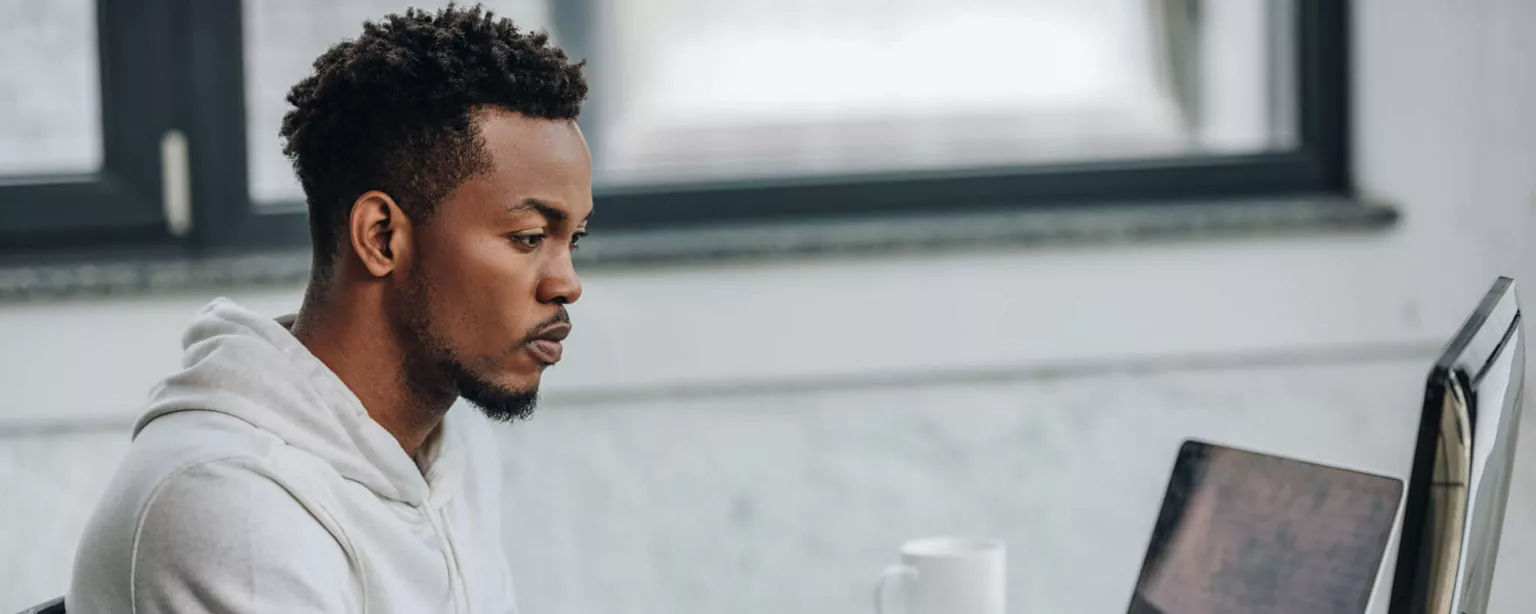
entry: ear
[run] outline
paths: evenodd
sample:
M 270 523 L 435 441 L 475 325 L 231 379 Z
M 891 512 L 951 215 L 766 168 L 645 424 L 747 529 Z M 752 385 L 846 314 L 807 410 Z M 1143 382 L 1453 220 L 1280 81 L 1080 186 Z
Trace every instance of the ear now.
M 349 220 L 350 247 L 367 271 L 374 277 L 386 277 L 399 267 L 403 257 L 408 255 L 412 239 L 412 228 L 410 222 L 398 205 L 389 195 L 379 191 L 370 191 L 360 196 L 354 203 Z

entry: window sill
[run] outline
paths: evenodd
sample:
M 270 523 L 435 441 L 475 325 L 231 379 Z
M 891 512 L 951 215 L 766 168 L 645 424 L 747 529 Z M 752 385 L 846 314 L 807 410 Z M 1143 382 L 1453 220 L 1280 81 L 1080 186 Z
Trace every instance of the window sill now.
M 1042 246 L 1220 238 L 1326 232 L 1367 232 L 1392 227 L 1400 216 L 1394 208 L 1331 196 L 1234 203 L 1230 201 L 1025 210 L 1008 212 L 974 212 L 756 224 L 749 226 L 637 231 L 595 236 L 577 253 L 578 266 L 606 268 L 641 265 L 679 265 L 790 256 L 847 255 L 992 246 Z M 0 303 L 71 298 L 149 295 L 188 290 L 302 285 L 309 273 L 309 252 L 292 250 L 278 252 L 196 257 L 161 253 L 139 253 L 83 259 L 77 254 L 69 261 L 37 262 L 0 265 Z

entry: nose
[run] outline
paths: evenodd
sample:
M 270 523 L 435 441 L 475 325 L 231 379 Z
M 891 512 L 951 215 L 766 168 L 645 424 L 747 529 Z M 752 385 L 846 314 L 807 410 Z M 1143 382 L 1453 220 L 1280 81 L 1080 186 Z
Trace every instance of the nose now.
M 543 303 L 562 304 L 560 305 L 575 303 L 582 295 L 582 285 L 569 256 L 556 259 L 541 278 L 537 288 L 537 300 Z

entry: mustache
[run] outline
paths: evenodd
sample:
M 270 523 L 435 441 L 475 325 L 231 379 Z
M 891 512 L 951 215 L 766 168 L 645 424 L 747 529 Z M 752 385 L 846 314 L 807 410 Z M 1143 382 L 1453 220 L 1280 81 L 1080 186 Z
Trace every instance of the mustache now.
M 568 311 L 564 306 L 558 306 L 557 312 L 550 318 L 530 328 L 525 337 L 525 342 L 534 340 L 552 328 L 559 325 L 571 325 L 571 320 Z

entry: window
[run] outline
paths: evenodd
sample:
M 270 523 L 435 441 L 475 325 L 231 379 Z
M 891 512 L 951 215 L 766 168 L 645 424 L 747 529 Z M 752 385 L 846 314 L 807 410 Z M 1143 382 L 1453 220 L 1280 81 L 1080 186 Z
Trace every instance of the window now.
M 793 176 L 828 176 L 885 171 L 946 170 L 1021 164 L 1174 156 L 1217 150 L 1255 152 L 1284 147 L 1283 130 L 1265 118 L 1270 82 L 1241 83 L 1241 75 L 1215 75 L 1216 86 L 1183 99 L 1176 85 L 1172 42 L 1166 35 L 1176 14 L 1143 0 L 1065 0 L 1022 2 L 1007 0 L 783 2 L 776 0 L 662 0 L 651 3 L 615 3 L 610 14 L 616 25 L 602 63 L 612 76 L 600 85 L 614 102 L 607 109 L 599 178 L 620 185 Z M 1217 3 L 1188 35 L 1220 45 L 1222 60 L 1240 63 L 1249 74 L 1264 75 L 1268 44 L 1263 0 Z M 1202 96 L 1234 108 L 1235 122 L 1213 122 L 1189 113 Z M 1235 89 L 1245 95 L 1237 100 L 1221 98 Z
M 0 93 L 0 115 L 15 119 L 0 126 L 0 174 L 11 176 L 56 173 L 92 173 L 100 170 L 101 154 L 100 90 L 97 38 L 94 6 L 90 0 L 75 0 L 46 4 L 25 4 L 12 0 L 0 6 L 0 24 L 5 24 L 0 41 L 0 57 L 17 58 L 33 53 L 53 61 L 46 63 L 7 62 L 0 65 Z
M 547 28 L 575 56 L 588 58 L 592 93 L 581 119 L 594 153 L 595 191 L 603 230 L 944 211 L 1346 193 L 1346 3 L 1329 0 L 726 0 L 493 0 L 487 6 L 532 28 Z M 26 93 L 0 100 L 0 247 L 155 243 L 204 252 L 306 243 L 302 196 L 276 136 L 288 89 L 326 46 L 357 31 L 360 21 L 407 7 L 407 0 L 147 2 L 131 11 L 97 0 L 40 3 L 0 0 L 1 50 L 38 59 L 0 66 L 0 91 Z M 177 219 L 176 195 L 189 195 L 187 219 Z M 174 182 L 179 159 L 186 159 L 187 181 Z
M 1010 0 L 894 1 L 657 0 L 647 3 L 589 0 L 586 37 L 597 78 L 590 126 L 603 223 L 642 226 L 921 211 L 1264 196 L 1347 191 L 1344 126 L 1345 3 L 1302 0 Z
M 166 2 L 96 3 L 91 0 L 61 0 L 54 2 L 0 0 L 0 56 L 8 59 L 0 65 L 0 254 L 44 246 L 79 246 L 120 238 L 148 242 L 168 242 L 173 234 L 166 224 L 165 197 L 180 198 L 185 174 L 169 173 L 174 187 L 166 192 L 162 156 L 179 166 L 180 137 L 175 128 L 175 76 L 179 68 L 169 6 Z
M 405 0 L 342 0 L 319 3 L 309 0 L 245 0 L 243 7 L 244 102 L 250 199 L 260 208 L 303 208 L 303 194 L 287 159 L 282 155 L 279 134 L 282 116 L 287 112 L 286 94 L 293 85 L 309 74 L 312 62 L 329 47 L 341 39 L 356 36 L 361 22 L 388 14 L 402 12 L 413 4 Z M 510 16 L 528 29 L 551 29 L 543 0 L 484 0 L 483 4 L 498 14 Z

